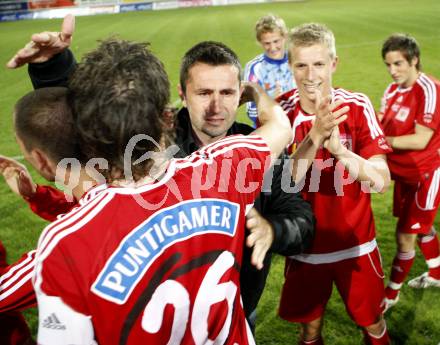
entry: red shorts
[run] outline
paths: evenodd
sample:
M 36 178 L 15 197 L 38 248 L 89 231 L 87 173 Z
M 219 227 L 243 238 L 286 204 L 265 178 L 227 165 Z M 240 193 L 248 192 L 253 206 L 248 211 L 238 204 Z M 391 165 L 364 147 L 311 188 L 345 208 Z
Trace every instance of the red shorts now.
M 398 217 L 397 230 L 398 232 L 414 234 L 429 234 L 435 219 L 440 200 L 440 193 L 439 189 L 440 181 L 440 168 L 427 175 L 418 183 L 414 184 L 410 184 L 398 181 L 395 182 L 394 191 L 393 216 Z
M 307 323 L 321 317 L 324 313 L 326 305 L 331 295 L 334 282 L 345 304 L 346 310 L 355 323 L 362 327 L 372 325 L 378 321 L 383 311 L 384 289 L 383 274 L 380 255 L 377 247 L 372 253 L 334 263 L 322 264 L 310 264 L 287 258 L 285 270 L 285 281 L 282 291 L 279 312 L 280 317 L 291 322 Z

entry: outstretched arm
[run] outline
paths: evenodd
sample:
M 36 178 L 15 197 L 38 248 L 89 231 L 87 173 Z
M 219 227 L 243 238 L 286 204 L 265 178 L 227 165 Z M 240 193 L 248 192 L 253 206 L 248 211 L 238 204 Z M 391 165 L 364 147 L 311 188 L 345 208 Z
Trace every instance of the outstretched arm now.
M 10 59 L 6 66 L 12 69 L 17 68 L 29 63 L 41 63 L 46 62 L 54 56 L 69 47 L 71 43 L 75 25 L 75 20 L 74 16 L 69 14 L 64 18 L 60 32 L 49 32 L 47 31 L 31 35 L 31 40 Z
M 76 205 L 76 201 L 69 201 L 63 192 L 49 186 L 39 186 L 35 184 L 26 167 L 14 159 L 0 155 L 0 174 L 2 174 L 6 182 L 14 193 L 22 197 L 28 202 L 30 207 L 33 212 L 42 218 L 49 221 L 54 221 L 58 215 L 63 214 L 68 212 Z
M 68 14 L 64 19 L 60 32 L 44 32 L 32 35 L 31 40 L 24 48 L 20 49 L 12 59 L 8 62 L 7 67 L 12 68 L 16 68 L 28 63 L 28 70 L 34 89 L 45 87 L 66 86 L 71 73 L 75 70 L 77 64 L 74 55 L 68 48 L 70 46 L 74 29 L 74 17 Z
M 244 83 L 244 89 L 242 101 L 252 100 L 256 103 L 258 111 L 258 120 L 261 126 L 253 132 L 253 134 L 260 135 L 266 142 L 271 152 L 271 162 L 273 163 L 279 156 L 290 142 L 292 137 L 292 133 L 289 120 L 281 106 L 268 96 L 260 85 L 253 83 Z
M 413 134 L 391 137 L 387 137 L 387 140 L 393 149 L 410 150 L 423 150 L 426 148 L 434 133 L 434 130 L 425 126 L 416 123 L 415 128 L 415 133 Z
M 0 155 L 0 174 L 2 174 L 7 184 L 14 193 L 26 199 L 31 197 L 35 194 L 37 186 L 33 181 L 27 169 L 24 165 L 13 159 L 2 155 Z

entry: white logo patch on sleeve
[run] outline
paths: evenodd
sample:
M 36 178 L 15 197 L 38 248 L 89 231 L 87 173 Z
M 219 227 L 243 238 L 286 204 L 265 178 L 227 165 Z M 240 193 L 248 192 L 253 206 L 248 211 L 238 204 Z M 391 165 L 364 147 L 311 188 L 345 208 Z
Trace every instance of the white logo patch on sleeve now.
M 91 318 L 75 311 L 67 305 L 58 297 L 37 293 L 39 315 L 38 344 L 45 345 L 70 345 L 74 344 L 91 345 L 97 345 L 94 339 L 94 333 Z

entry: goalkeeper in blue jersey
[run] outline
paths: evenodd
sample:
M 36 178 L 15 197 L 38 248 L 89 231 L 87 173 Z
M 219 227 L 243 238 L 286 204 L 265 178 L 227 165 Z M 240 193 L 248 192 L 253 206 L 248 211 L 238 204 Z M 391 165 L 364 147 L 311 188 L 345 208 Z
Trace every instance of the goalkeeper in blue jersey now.
M 256 37 L 264 52 L 246 64 L 244 78 L 245 80 L 259 83 L 266 91 L 270 96 L 274 98 L 291 89 L 296 86 L 288 63 L 287 52 L 285 48 L 287 29 L 283 18 L 271 14 L 261 17 L 255 25 Z M 247 103 L 247 113 L 254 123 L 254 127 L 257 116 L 257 109 L 255 103 Z

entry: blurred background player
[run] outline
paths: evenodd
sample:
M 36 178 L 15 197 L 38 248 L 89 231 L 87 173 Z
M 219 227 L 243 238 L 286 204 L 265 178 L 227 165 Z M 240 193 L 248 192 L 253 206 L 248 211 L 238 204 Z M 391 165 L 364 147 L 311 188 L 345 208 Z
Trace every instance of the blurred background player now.
M 392 176 L 395 181 L 393 214 L 398 218 L 396 230 L 397 252 L 392 264 L 390 280 L 386 289 L 386 298 L 387 308 L 397 304 L 400 288 L 408 275 L 415 258 L 415 246 L 417 242 L 426 261 L 429 271 L 409 281 L 409 286 L 415 288 L 440 287 L 440 262 L 439 241 L 433 225 L 439 204 L 440 198 L 439 188 L 440 180 L 440 134 L 439 130 L 440 118 L 440 84 L 437 80 L 421 72 L 420 49 L 418 43 L 413 37 L 403 34 L 392 34 L 384 43 L 382 49 L 382 57 L 394 82 L 386 88 L 382 101 L 382 106 L 379 114 L 385 134 L 393 150 L 387 157 Z
M 270 96 L 274 98 L 295 87 L 295 83 L 291 71 L 289 67 L 287 53 L 285 48 L 286 46 L 287 28 L 283 19 L 272 14 L 260 17 L 255 26 L 256 37 L 264 52 L 246 64 L 244 75 L 244 80 L 254 82 L 260 84 Z M 255 127 L 256 121 L 257 111 L 255 103 L 247 103 L 247 113 L 249 117 L 253 122 Z
M 305 199 L 311 203 L 316 219 L 316 234 L 310 250 L 286 259 L 285 278 L 280 304 L 279 315 L 287 321 L 302 323 L 300 344 L 324 344 L 321 334 L 325 309 L 335 283 L 350 317 L 364 330 L 365 344 L 389 344 L 389 339 L 382 315 L 384 294 L 383 274 L 379 252 L 375 238 L 375 229 L 369 194 L 372 190 L 383 193 L 391 182 L 385 156 L 390 150 L 377 120 L 370 100 L 363 94 L 332 87 L 332 77 L 338 62 L 333 34 L 324 24 L 303 24 L 291 30 L 288 40 L 289 59 L 298 88 L 281 95 L 277 100 L 287 113 L 293 127 L 293 149 L 297 146 L 294 156 L 294 176 L 301 177 L 301 163 L 309 167 L 302 190 Z M 330 103 L 330 112 L 319 115 L 321 106 Z
M 292 192 L 290 173 L 285 167 L 287 162 L 282 154 L 280 161 L 273 167 L 271 183 L 267 192 L 262 192 L 255 203 L 255 207 L 249 212 L 246 227 L 249 234 L 253 233 L 244 249 L 244 257 L 240 275 L 244 310 L 252 330 L 255 326 L 256 307 L 263 291 L 270 266 L 271 258 L 270 252 L 265 255 L 270 246 L 271 251 L 283 255 L 294 255 L 302 252 L 310 245 L 314 232 L 314 220 L 310 205 L 303 200 L 300 193 Z M 253 130 L 250 126 L 236 122 L 237 105 L 233 101 L 229 89 L 222 89 L 222 83 L 224 79 L 231 76 L 235 78 L 237 68 L 241 72 L 241 66 L 237 56 L 230 48 L 221 43 L 208 41 L 199 43 L 189 50 L 182 59 L 179 92 L 186 105 L 178 112 L 176 122 L 171 126 L 176 129 L 175 140 L 180 149 L 177 156 L 185 157 L 203 146 L 233 134 L 249 134 Z M 61 29 L 64 33 L 48 32 L 33 35 L 34 44 L 29 43 L 26 47 L 19 51 L 9 63 L 9 67 L 15 67 L 30 62 L 41 62 L 29 64 L 29 72 L 35 88 L 41 85 L 65 85 L 69 75 L 75 68 L 76 62 L 71 51 L 67 48 L 73 32 L 73 18 L 67 16 Z M 264 258 L 263 267 L 255 267 L 255 256 L 259 261 Z M 44 208 L 51 206 L 46 202 L 37 209 L 44 214 Z M 188 83 L 197 84 L 197 89 L 187 88 Z M 204 67 L 204 74 L 193 72 L 199 70 L 200 66 Z M 283 173 L 290 175 L 284 180 Z M 240 86 L 239 74 L 236 83 Z M 69 41 L 63 41 L 63 37 L 67 37 Z M 282 186 L 282 181 L 286 181 L 286 185 Z M 49 47 L 53 47 L 52 55 Z M 56 205 L 50 210 L 56 210 Z

